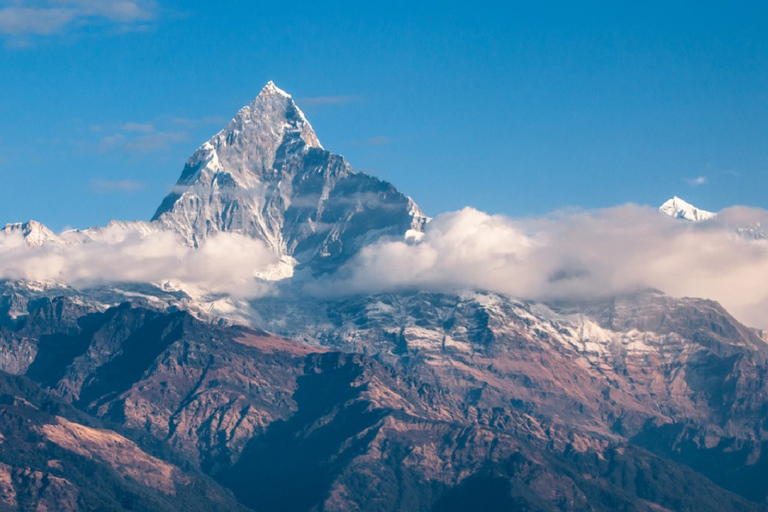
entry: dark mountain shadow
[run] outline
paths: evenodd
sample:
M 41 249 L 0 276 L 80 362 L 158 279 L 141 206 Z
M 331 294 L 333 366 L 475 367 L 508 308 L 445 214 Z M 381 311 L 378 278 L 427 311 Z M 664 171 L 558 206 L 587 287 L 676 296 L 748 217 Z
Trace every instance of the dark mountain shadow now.
M 78 333 L 57 333 L 41 335 L 39 338 L 37 355 L 25 374 L 31 379 L 45 386 L 51 387 L 64 377 L 67 367 L 73 363 L 76 358 L 84 354 L 91 344 L 93 336 L 100 328 L 111 320 L 118 312 L 125 305 L 117 308 L 113 308 L 103 313 L 92 313 L 77 319 Z
M 96 370 L 93 376 L 84 387 L 76 404 L 80 407 L 86 407 L 96 400 L 100 402 L 110 399 L 129 389 L 134 383 L 138 382 L 149 367 L 166 348 L 181 338 L 184 332 L 183 323 L 188 314 L 184 312 L 178 312 L 169 315 L 150 313 L 144 324 L 132 332 L 120 345 L 120 354 Z
M 363 453 L 378 430 L 373 428 L 388 411 L 370 410 L 369 403 L 358 398 L 365 387 L 351 386 L 364 370 L 357 356 L 334 353 L 311 357 L 307 364 L 306 374 L 298 379 L 298 388 L 293 396 L 299 410 L 287 421 L 277 421 L 262 435 L 250 441 L 236 464 L 218 476 L 219 482 L 231 489 L 240 502 L 253 509 L 280 512 L 309 510 L 324 499 L 335 477 L 356 456 Z

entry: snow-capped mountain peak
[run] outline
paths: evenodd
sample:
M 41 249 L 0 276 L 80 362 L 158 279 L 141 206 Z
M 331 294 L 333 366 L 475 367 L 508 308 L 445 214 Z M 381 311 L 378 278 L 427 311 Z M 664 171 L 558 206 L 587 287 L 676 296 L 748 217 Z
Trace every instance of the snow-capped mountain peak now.
M 264 241 L 281 260 L 308 264 L 316 271 L 328 271 L 350 256 L 365 243 L 369 243 L 382 236 L 404 236 L 407 230 L 422 230 L 426 218 L 412 201 L 387 183 L 353 170 L 342 156 L 328 152 L 322 147 L 311 126 L 290 95 L 269 82 L 252 103 L 242 108 L 226 127 L 198 149 L 188 161 L 177 184 L 160 206 L 153 218 L 162 228 L 177 232 L 190 246 L 197 246 L 210 236 L 223 231 L 238 233 Z
M 287 98 L 291 98 L 290 94 L 276 86 L 273 81 L 269 80 L 262 90 L 260 94 L 265 94 L 276 95 L 281 96 Z
M 5 235 L 16 233 L 20 233 L 28 247 L 38 247 L 49 242 L 60 242 L 59 238 L 49 229 L 45 225 L 33 220 L 22 223 L 11 223 L 6 225 L 0 232 Z
M 708 211 L 702 210 L 681 199 L 675 195 L 674 197 L 665 202 L 659 209 L 659 211 L 671 217 L 683 219 L 691 221 L 701 221 L 713 218 L 716 214 Z
M 242 108 L 231 122 L 217 136 L 221 142 L 232 144 L 239 142 L 249 143 L 258 142 L 267 142 L 270 137 L 282 138 L 288 134 L 299 135 L 304 143 L 311 147 L 322 147 L 313 130 L 303 113 L 295 103 L 291 95 L 279 88 L 271 80 L 262 89 L 256 98 L 248 105 Z M 234 132 L 240 132 L 246 135 L 259 135 L 264 138 L 256 142 L 248 137 L 239 138 L 232 136 Z

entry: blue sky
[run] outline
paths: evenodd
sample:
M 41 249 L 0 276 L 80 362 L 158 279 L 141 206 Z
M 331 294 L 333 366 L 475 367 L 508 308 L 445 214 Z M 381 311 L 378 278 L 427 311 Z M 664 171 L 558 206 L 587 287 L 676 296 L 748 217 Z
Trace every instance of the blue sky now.
M 294 96 L 328 150 L 345 155 L 353 167 L 389 180 L 433 215 L 470 205 L 485 211 L 521 217 L 572 207 L 606 207 L 628 202 L 656 205 L 675 194 L 711 211 L 738 204 L 768 208 L 768 6 L 763 2 L 592 2 L 577 6 L 575 2 L 381 3 L 256 2 L 21 0 L 0 2 L 0 223 L 36 219 L 56 230 L 106 223 L 110 219 L 149 219 L 194 149 L 218 130 L 270 80 Z

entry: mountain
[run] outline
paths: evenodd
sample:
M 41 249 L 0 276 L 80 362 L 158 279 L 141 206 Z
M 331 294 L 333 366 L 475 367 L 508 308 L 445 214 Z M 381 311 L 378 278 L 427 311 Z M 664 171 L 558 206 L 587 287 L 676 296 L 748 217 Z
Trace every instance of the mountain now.
M 382 238 L 416 244 L 428 221 L 412 200 L 387 183 L 353 170 L 342 157 L 324 150 L 309 123 L 289 95 L 270 83 L 224 129 L 197 150 L 150 222 L 113 222 L 106 226 L 54 234 L 37 223 L 10 225 L 5 230 L 14 255 L 63 254 L 107 241 L 128 242 L 126 256 L 151 247 L 150 268 L 170 258 L 175 267 L 193 255 L 192 277 L 207 270 L 196 258 L 226 232 L 262 242 L 281 264 L 267 277 L 281 281 L 254 298 L 195 288 L 177 280 L 92 283 L 79 287 L 56 281 L 7 280 L 0 283 L 0 510 L 280 510 L 453 511 L 463 510 L 584 511 L 768 511 L 768 343 L 713 301 L 673 297 L 651 290 L 592 300 L 536 302 L 475 289 L 438 293 L 419 290 L 320 298 L 304 293 L 305 279 L 333 274 L 367 245 Z M 661 211 L 694 220 L 707 214 L 674 197 Z
M 223 231 L 243 234 L 263 241 L 288 265 L 309 266 L 315 274 L 331 271 L 365 245 L 383 236 L 403 237 L 408 230 L 421 232 L 427 219 L 415 203 L 388 183 L 362 173 L 356 173 L 342 157 L 324 150 L 309 123 L 289 95 L 269 82 L 251 104 L 243 108 L 225 128 L 197 150 L 188 161 L 174 189 L 163 201 L 153 218 L 162 228 L 176 232 L 190 245 L 197 246 L 210 236 Z
M 55 243 L 60 241 L 56 234 L 54 233 L 44 225 L 33 220 L 23 223 L 17 223 L 7 224 L 0 232 L 5 235 L 12 235 L 17 234 L 22 237 L 27 246 L 32 247 L 38 247 L 46 243 L 54 242 Z
M 665 202 L 659 209 L 659 211 L 673 218 L 678 218 L 696 222 L 710 219 L 716 217 L 715 213 L 710 212 L 697 208 L 681 199 L 676 196 Z
M 288 338 L 249 328 L 211 325 L 180 311 L 161 311 L 128 304 L 98 312 L 83 306 L 75 296 L 31 303 L 27 315 L 5 319 L 1 337 L 10 343 L 2 359 L 27 362 L 14 368 L 51 395 L 77 408 L 79 415 L 66 420 L 119 426 L 137 447 L 165 446 L 168 452 L 155 452 L 156 463 L 202 471 L 233 492 L 240 503 L 253 510 L 460 510 L 474 502 L 485 509 L 560 510 L 766 510 L 732 492 L 765 502 L 764 442 L 760 422 L 764 382 L 753 379 L 766 371 L 765 346 L 714 303 L 692 299 L 671 299 L 654 293 L 589 305 L 543 306 L 483 293 L 459 295 L 412 293 L 318 303 L 268 304 L 263 312 L 276 324 L 283 318 Z M 110 451 L 52 438 L 71 451 L 105 457 Z M 166 485 L 178 488 L 188 477 L 170 471 Z M 48 416 L 38 421 L 88 433 Z M 14 404 L 31 396 L 27 391 L 13 391 Z M 0 461 L 17 465 L 15 449 Z M 270 314 L 267 306 L 285 311 Z M 67 466 L 56 477 L 67 477 Z
M 38 247 L 45 243 L 85 243 L 97 240 L 114 230 L 131 230 L 142 236 L 159 231 L 175 233 L 189 247 L 198 247 L 220 232 L 240 234 L 265 242 L 281 264 L 271 270 L 271 280 L 291 276 L 295 267 L 308 270 L 315 275 L 334 271 L 363 247 L 384 237 L 400 239 L 418 237 L 428 220 L 413 200 L 399 192 L 392 184 L 353 170 L 343 157 L 324 150 L 308 121 L 289 95 L 269 82 L 252 103 L 241 109 L 225 128 L 198 149 L 187 162 L 177 183 L 164 199 L 149 223 L 111 221 L 108 226 L 66 231 L 58 236 L 39 223 L 33 222 L 6 225 L 5 233 L 21 233 L 28 245 Z

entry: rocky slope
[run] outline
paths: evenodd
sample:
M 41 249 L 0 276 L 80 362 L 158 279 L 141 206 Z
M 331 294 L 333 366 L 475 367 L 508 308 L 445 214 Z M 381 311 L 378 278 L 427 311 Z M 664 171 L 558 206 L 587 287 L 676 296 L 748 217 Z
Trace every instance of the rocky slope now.
M 244 510 L 228 493 L 181 461 L 184 468 L 160 458 L 164 451 L 156 442 L 144 443 L 157 453 L 151 454 L 118 432 L 105 428 L 101 422 L 59 401 L 27 379 L 0 372 L 0 510 L 45 510 L 68 511 L 93 510 L 178 510 L 179 505 L 190 510 Z
M 489 293 L 469 293 L 462 296 L 418 293 L 375 296 L 337 302 L 297 305 L 263 302 L 263 317 L 275 319 L 264 326 L 291 338 L 314 340 L 345 350 L 375 354 L 409 374 L 426 372 L 437 381 L 437 386 L 463 396 L 465 403 L 484 403 L 488 409 L 512 405 L 528 414 L 548 417 L 599 439 L 631 439 L 662 454 L 679 453 L 681 461 L 698 457 L 697 469 L 732 489 L 752 486 L 750 497 L 763 502 L 766 496 L 759 469 L 764 460 L 762 449 L 766 434 L 762 427 L 768 347 L 753 331 L 741 325 L 716 303 L 697 299 L 676 299 L 652 291 L 590 304 L 540 304 L 520 302 Z M 726 452 L 738 452 L 740 463 L 729 466 L 729 476 L 719 474 L 723 466 L 707 463 Z M 666 447 L 650 443 L 648 432 L 673 432 L 684 427 L 685 439 L 668 437 Z
M 527 305 L 492 296 L 461 297 L 412 295 L 369 298 L 362 304 L 324 304 L 328 309 L 342 311 L 320 347 L 241 327 L 224 327 L 201 323 L 184 312 L 164 312 L 125 305 L 100 312 L 86 312 L 66 297 L 32 305 L 28 319 L 16 319 L 12 336 L 34 345 L 36 354 L 25 375 L 99 421 L 120 425 L 140 441 L 148 435 L 234 492 L 240 502 L 256 510 L 451 510 L 468 500 L 488 500 L 489 507 L 516 507 L 526 510 L 659 510 L 757 510 L 761 507 L 718 488 L 702 475 L 643 449 L 629 441 L 653 427 L 683 422 L 694 427 L 698 418 L 690 409 L 711 407 L 708 400 L 684 389 L 677 400 L 667 397 L 682 385 L 674 379 L 617 369 L 617 363 L 589 363 L 590 355 L 572 360 L 584 351 L 572 346 L 574 325 L 544 319 Z M 40 431 L 54 445 L 110 463 L 108 454 L 140 453 L 136 445 L 54 415 Z M 368 355 L 338 351 L 334 330 L 341 339 L 351 334 L 348 321 L 357 324 L 360 347 L 376 335 L 381 344 Z M 152 484 L 175 488 L 189 478 L 156 459 L 167 479 L 152 478 Z M 651 381 L 667 411 L 662 413 L 647 404 Z M 405 316 L 381 315 L 385 303 L 405 305 Z M 437 347 L 431 333 L 443 331 L 453 341 Z M 141 467 L 150 456 L 131 456 L 129 468 Z M 735 345 L 758 360 L 747 338 Z M 443 308 L 454 309 L 454 316 L 429 315 Z M 418 311 L 421 326 L 409 325 L 408 317 Z M 398 326 L 402 333 L 386 334 L 390 326 Z M 728 435 L 745 437 L 736 426 Z M 466 351 L 450 347 L 466 343 Z

